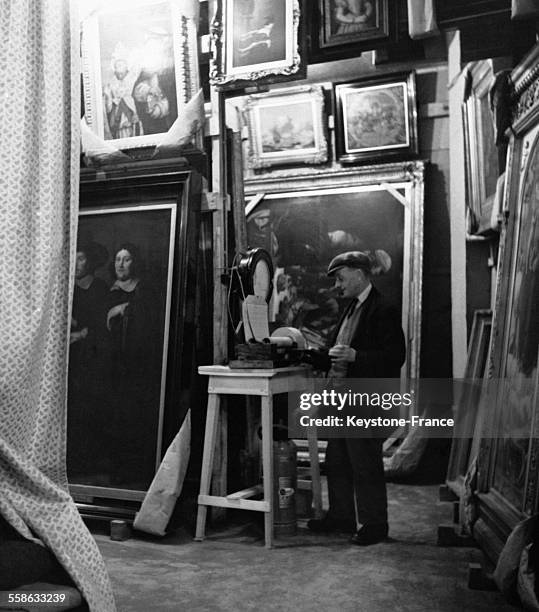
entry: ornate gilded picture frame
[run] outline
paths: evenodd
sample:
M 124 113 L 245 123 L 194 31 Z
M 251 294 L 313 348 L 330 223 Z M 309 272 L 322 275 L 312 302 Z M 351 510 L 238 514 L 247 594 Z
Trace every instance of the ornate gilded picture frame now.
M 199 88 L 197 40 L 197 24 L 194 18 L 183 14 L 181 0 L 133 0 L 128 6 L 112 3 L 91 13 L 82 23 L 82 68 L 85 120 L 92 131 L 102 140 L 118 149 L 124 150 L 158 145 L 164 135 L 174 123 L 182 110 Z
M 210 27 L 211 35 L 210 82 L 216 86 L 240 87 L 249 82 L 269 79 L 273 81 L 290 77 L 300 70 L 301 60 L 299 44 L 300 7 L 299 0 L 218 0 L 216 13 Z
M 409 72 L 366 79 L 354 82 L 335 85 L 336 131 L 337 155 L 339 163 L 368 163 L 386 158 L 395 158 L 406 159 L 418 155 L 416 93 L 414 72 Z
M 466 97 L 462 104 L 466 171 L 466 194 L 467 206 L 471 215 L 470 223 L 472 232 L 478 228 L 481 219 L 488 211 L 488 201 L 490 197 L 490 208 L 496 191 L 496 184 L 499 174 L 498 154 L 495 139 L 494 124 L 489 102 L 489 90 L 493 77 L 492 60 L 486 60 L 475 64 L 467 76 L 467 86 Z
M 536 47 L 514 71 L 511 76 L 514 86 L 512 134 L 509 149 L 504 207 L 507 213 L 506 222 L 502 228 L 491 346 L 487 383 L 483 389 L 480 406 L 482 425 L 477 444 L 479 448 L 478 462 L 479 518 L 474 527 L 474 537 L 486 543 L 494 560 L 502 549 L 505 539 L 519 521 L 539 511 L 539 474 L 537 468 L 539 457 L 539 175 L 539 68 L 539 47 Z
M 424 162 L 414 162 L 376 165 L 368 168 L 318 169 L 287 177 L 263 177 L 246 183 L 248 243 L 250 247 L 262 247 L 272 254 L 275 269 L 273 299 L 270 305 L 270 316 L 276 325 L 300 328 L 312 348 L 324 345 L 338 319 L 340 306 L 331 289 L 332 281 L 327 276 L 327 265 L 335 254 L 349 250 L 380 250 L 386 253 L 391 263 L 387 274 L 375 278 L 380 290 L 400 309 L 407 343 L 407 358 L 402 375 L 411 379 L 419 377 L 420 359 L 423 231 Z
M 322 164 L 328 160 L 328 143 L 326 133 L 324 106 L 324 92 L 321 86 L 308 86 L 304 87 L 272 91 L 266 94 L 256 94 L 248 97 L 245 103 L 244 112 L 249 134 L 249 155 L 247 160 L 248 166 L 254 169 L 268 168 L 272 166 L 302 164 Z

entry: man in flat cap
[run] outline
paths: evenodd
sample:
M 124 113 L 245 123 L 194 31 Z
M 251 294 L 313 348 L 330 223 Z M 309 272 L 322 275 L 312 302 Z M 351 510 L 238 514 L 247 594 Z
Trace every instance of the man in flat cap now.
M 372 276 L 388 270 L 392 262 L 385 251 L 368 252 L 350 251 L 336 256 L 328 265 L 328 276 L 335 278 L 335 288 L 341 297 L 351 299 L 339 322 L 326 357 L 314 365 L 328 371 L 328 376 L 334 378 L 399 378 L 401 367 L 405 360 L 405 343 L 400 314 L 397 309 L 387 304 L 383 297 L 371 282 Z M 388 535 L 387 512 L 387 498 L 382 455 L 383 437 L 373 437 L 329 439 L 326 452 L 326 468 L 328 481 L 329 509 L 326 518 L 309 520 L 308 528 L 316 532 L 343 531 L 353 533 L 351 542 L 358 545 L 369 545 L 384 540 Z

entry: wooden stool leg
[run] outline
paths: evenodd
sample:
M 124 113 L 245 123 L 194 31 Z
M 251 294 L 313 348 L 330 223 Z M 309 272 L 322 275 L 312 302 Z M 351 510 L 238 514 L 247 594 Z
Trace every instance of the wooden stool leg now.
M 273 482 L 274 478 L 273 469 L 273 400 L 271 396 L 261 396 L 262 446 L 263 474 L 264 500 L 269 504 L 269 510 L 264 513 L 265 529 L 265 544 L 266 548 L 271 548 L 273 543 Z
M 307 427 L 307 429 L 311 479 L 314 507 L 314 516 L 318 519 L 322 518 L 322 502 L 321 485 L 319 459 L 317 433 L 314 427 Z
M 219 396 L 219 406 L 218 423 L 216 427 L 216 435 L 214 449 L 211 485 L 211 494 L 217 496 L 226 497 L 227 493 L 228 446 L 227 439 L 228 416 L 227 412 L 228 408 L 226 395 L 225 397 Z M 214 506 L 211 511 L 211 522 L 224 521 L 226 516 L 226 508 Z
M 208 394 L 208 400 L 207 413 L 202 463 L 200 489 L 200 495 L 208 495 L 210 491 L 211 478 L 213 466 L 214 455 L 219 417 L 220 398 L 218 394 Z M 204 539 L 207 513 L 207 506 L 203 505 L 199 502 L 198 507 L 196 528 L 195 541 L 201 541 Z

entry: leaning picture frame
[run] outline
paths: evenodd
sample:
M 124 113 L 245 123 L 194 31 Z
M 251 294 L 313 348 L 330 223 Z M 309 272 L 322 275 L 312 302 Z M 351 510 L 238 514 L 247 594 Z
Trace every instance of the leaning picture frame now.
M 336 133 L 337 159 L 341 163 L 367 163 L 384 159 L 406 159 L 418 155 L 417 118 L 415 83 L 415 75 L 413 71 L 404 73 L 380 76 L 349 83 L 343 83 L 335 85 Z
M 323 348 L 329 339 L 343 304 L 336 298 L 332 288 L 333 281 L 327 277 L 327 265 L 337 253 L 352 250 L 384 251 L 390 264 L 387 273 L 376 277 L 374 282 L 391 303 L 400 310 L 407 346 L 407 357 L 401 376 L 410 380 L 419 378 L 420 365 L 423 240 L 424 162 L 415 161 L 341 169 L 314 168 L 309 172 L 282 177 L 262 175 L 245 183 L 248 247 L 262 247 L 272 255 L 274 267 L 274 291 L 269 313 L 272 325 L 294 327 L 300 330 L 311 348 Z
M 156 146 L 178 118 L 182 110 L 199 89 L 197 26 L 196 18 L 183 14 L 181 0 L 134 0 L 129 5 L 112 3 L 91 13 L 82 23 L 81 56 L 85 120 L 92 132 L 103 142 L 103 151 L 111 146 L 123 150 Z
M 326 132 L 324 105 L 324 94 L 322 86 L 307 86 L 281 90 L 277 90 L 264 94 L 257 94 L 247 97 L 243 109 L 249 135 L 249 153 L 247 157 L 247 163 L 250 168 L 256 169 L 267 168 L 272 166 L 302 164 L 322 164 L 328 161 L 328 144 Z
M 390 0 L 370 0 L 363 2 L 340 0 L 318 0 L 320 17 L 319 32 L 319 49 L 329 48 L 349 44 L 363 44 L 371 41 L 388 40 L 390 36 L 388 4 Z
M 474 458 L 470 454 L 477 421 L 479 399 L 481 390 L 481 383 L 486 371 L 492 324 L 492 311 L 487 309 L 481 309 L 474 312 L 468 348 L 468 352 L 464 376 L 464 383 L 461 387 L 461 392 L 456 403 L 455 412 L 455 423 L 446 479 L 447 486 L 459 497 L 464 493 L 464 483 L 470 460 Z
M 484 60 L 475 64 L 467 74 L 466 96 L 462 104 L 462 113 L 464 133 L 464 153 L 466 172 L 466 203 L 471 215 L 470 222 L 472 232 L 478 229 L 482 219 L 490 217 L 499 174 L 498 153 L 495 140 L 495 131 L 492 113 L 490 109 L 489 94 L 490 87 L 494 78 L 493 60 Z
M 210 26 L 211 50 L 209 76 L 211 84 L 218 87 L 240 87 L 251 81 L 269 80 L 274 81 L 290 78 L 300 70 L 301 60 L 299 45 L 300 6 L 299 0 L 257 0 L 257 2 L 247 2 L 240 0 L 218 0 L 215 13 Z
M 155 474 L 164 453 L 177 432 L 189 407 L 189 391 L 194 373 L 192 369 L 195 264 L 198 235 L 197 217 L 200 204 L 200 176 L 175 158 L 169 162 L 138 162 L 102 168 L 100 172 L 85 170 L 81 172 L 81 191 L 70 342 L 68 389 L 67 467 L 70 490 L 76 499 L 111 498 L 120 500 L 141 501 Z
M 512 122 L 507 164 L 504 203 L 505 216 L 501 231 L 491 345 L 487 376 L 482 391 L 480 405 L 481 427 L 473 442 L 478 454 L 477 511 L 478 519 L 473 528 L 474 536 L 481 544 L 488 543 L 489 556 L 496 561 L 508 536 L 521 520 L 536 513 L 538 509 L 539 474 L 537 468 L 539 453 L 539 333 L 538 329 L 539 263 L 539 196 L 538 192 L 539 144 L 539 45 L 510 73 L 514 91 L 511 110 Z

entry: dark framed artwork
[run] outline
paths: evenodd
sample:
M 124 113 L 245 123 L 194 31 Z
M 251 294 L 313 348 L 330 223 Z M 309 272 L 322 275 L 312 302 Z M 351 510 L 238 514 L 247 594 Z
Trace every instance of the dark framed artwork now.
M 249 153 L 247 161 L 249 167 L 257 169 L 280 165 L 309 164 L 320 164 L 328 161 L 328 147 L 324 107 L 324 94 L 321 86 L 307 86 L 303 87 L 272 91 L 266 94 L 256 94 L 248 97 L 245 102 L 244 111 L 249 133 Z
M 320 22 L 319 43 L 320 49 L 348 44 L 361 43 L 383 39 L 388 39 L 390 35 L 388 7 L 388 0 L 319 0 Z
M 179 114 L 199 88 L 197 38 L 197 25 L 194 19 L 183 14 L 181 0 L 135 0 L 128 5 L 112 3 L 92 13 L 82 24 L 82 66 L 85 118 L 91 130 L 101 139 L 113 143 L 117 149 L 130 149 L 157 145 L 176 120 Z
M 187 408 L 180 400 L 180 395 L 190 384 L 189 365 L 192 361 L 193 340 L 190 336 L 193 287 L 192 258 L 196 248 L 196 211 L 198 207 L 198 176 L 191 172 L 178 170 L 178 166 L 133 163 L 106 174 L 82 173 L 80 206 L 71 329 L 68 395 L 68 475 L 72 493 L 109 498 L 141 500 L 152 479 L 163 453 L 177 430 Z
M 499 171 L 498 153 L 495 140 L 495 133 L 492 113 L 490 109 L 489 92 L 493 77 L 492 60 L 487 60 L 476 63 L 467 76 L 466 97 L 462 104 L 466 171 L 466 191 L 467 206 L 471 215 L 471 230 L 477 229 L 482 218 L 491 214 L 492 202 L 494 198 Z
M 539 474 L 537 468 L 539 457 L 539 216 L 539 108 L 537 64 L 539 53 L 537 46 L 511 74 L 515 89 L 512 131 L 507 168 L 505 203 L 508 215 L 502 230 L 492 334 L 492 344 L 487 385 L 482 393 L 480 409 L 483 415 L 483 426 L 480 433 L 478 463 L 479 517 L 474 527 L 474 537 L 487 546 L 487 553 L 494 559 L 499 555 L 506 538 L 519 521 L 539 511 Z
M 468 350 L 468 354 L 464 376 L 465 383 L 461 388 L 461 394 L 457 401 L 455 419 L 456 424 L 453 435 L 446 482 L 449 487 L 460 497 L 464 491 L 464 480 L 469 464 L 472 441 L 474 436 L 481 388 L 479 383 L 473 385 L 473 381 L 483 379 L 487 365 L 488 352 L 492 325 L 492 310 L 475 310 L 472 325 Z
M 367 163 L 385 158 L 396 158 L 405 159 L 418 154 L 416 97 L 415 92 L 415 76 L 413 72 L 409 72 L 367 79 L 351 83 L 339 84 L 335 86 L 337 158 L 340 163 Z
M 218 0 L 216 13 L 211 25 L 212 52 L 210 62 L 210 82 L 217 86 L 243 86 L 246 82 L 269 78 L 276 81 L 281 77 L 289 77 L 299 71 L 301 62 L 299 44 L 300 0 L 241 0 Z
M 407 164 L 390 164 L 352 170 L 322 171 L 282 178 L 262 178 L 257 182 L 246 183 L 246 193 L 249 198 L 246 210 L 249 247 L 263 247 L 272 255 L 275 273 L 273 298 L 270 304 L 270 319 L 275 327 L 290 326 L 300 329 L 311 347 L 320 347 L 326 344 L 338 319 L 342 305 L 332 291 L 333 281 L 327 277 L 327 264 L 339 252 L 351 250 L 368 250 L 385 254 L 390 265 L 387 273 L 376 277 L 375 284 L 400 311 L 408 345 L 408 358 L 402 374 L 413 378 L 419 375 L 421 280 L 423 229 L 423 164 L 417 161 Z

